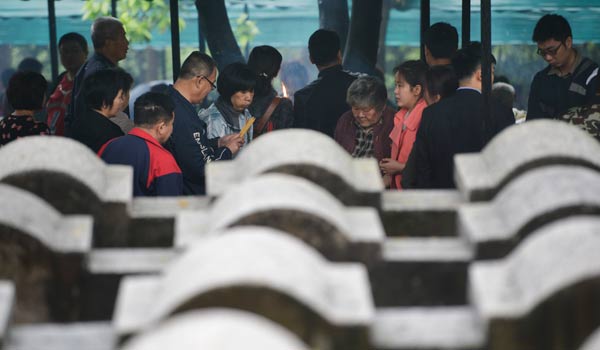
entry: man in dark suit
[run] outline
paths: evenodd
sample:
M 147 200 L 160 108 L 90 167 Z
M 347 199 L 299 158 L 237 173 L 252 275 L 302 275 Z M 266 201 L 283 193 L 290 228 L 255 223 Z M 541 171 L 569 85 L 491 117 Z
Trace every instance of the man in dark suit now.
M 425 109 L 413 149 L 415 153 L 416 179 L 417 188 L 455 188 L 453 177 L 453 159 L 455 154 L 464 153 L 479 152 L 490 139 L 507 126 L 514 124 L 514 115 L 509 108 L 492 102 L 492 112 L 490 118 L 483 118 L 482 111 L 483 98 L 481 94 L 482 86 L 482 71 L 481 66 L 482 52 L 480 43 L 474 42 L 460 50 L 453 56 L 452 63 L 459 82 L 459 88 L 455 94 Z M 495 64 L 493 56 L 491 61 Z
M 341 64 L 342 59 L 339 36 L 334 31 L 319 29 L 310 36 L 309 43 L 309 52 L 311 62 L 316 65 L 319 72 L 318 78 L 305 87 L 297 91 L 294 95 L 294 127 L 307 128 L 323 132 L 333 138 L 336 125 L 340 115 L 351 109 L 346 102 L 347 89 L 356 77 L 344 71 Z

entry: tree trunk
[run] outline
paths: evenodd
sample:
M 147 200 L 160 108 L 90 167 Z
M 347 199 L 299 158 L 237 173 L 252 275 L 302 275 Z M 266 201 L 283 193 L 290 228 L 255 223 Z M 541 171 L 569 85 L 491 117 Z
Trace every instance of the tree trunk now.
M 392 0 L 383 0 L 382 7 L 382 18 L 380 26 L 379 43 L 377 59 L 377 69 L 381 70 L 384 75 L 387 70 L 386 67 L 386 45 L 387 29 L 389 21 L 390 13 L 392 8 L 391 4 Z
M 221 70 L 227 65 L 234 62 L 245 62 L 244 58 L 233 34 L 230 23 L 228 18 L 224 0 L 195 0 L 195 4 L 198 12 L 198 18 L 201 30 L 205 37 L 208 47 L 213 58 L 216 62 L 218 69 Z
M 347 70 L 373 75 L 376 75 L 377 53 L 378 49 L 380 25 L 382 18 L 382 0 L 353 0 L 352 12 L 352 16 L 346 50 L 344 57 L 344 65 Z
M 348 34 L 349 20 L 347 0 L 318 0 L 319 16 L 319 27 L 322 29 L 327 29 L 335 31 L 339 35 L 342 54 L 344 51 Z

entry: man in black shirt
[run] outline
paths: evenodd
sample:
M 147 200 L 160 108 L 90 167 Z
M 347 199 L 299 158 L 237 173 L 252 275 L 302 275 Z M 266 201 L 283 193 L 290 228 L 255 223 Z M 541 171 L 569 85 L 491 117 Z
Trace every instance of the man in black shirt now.
M 319 72 L 318 78 L 305 87 L 297 91 L 294 95 L 294 123 L 296 127 L 312 129 L 322 132 L 333 138 L 336 125 L 340 115 L 351 109 L 346 102 L 347 89 L 356 77 L 344 71 L 341 64 L 342 59 L 339 36 L 334 31 L 319 29 L 310 36 L 309 43 L 309 52 L 311 62 L 316 65 Z
M 532 38 L 537 44 L 537 53 L 549 64 L 546 68 L 536 74 L 531 84 L 529 99 L 528 103 L 527 120 L 542 118 L 559 118 L 568 108 L 585 105 L 590 102 L 594 95 L 597 82 L 598 65 L 588 58 L 582 56 L 573 46 L 571 27 L 564 17 L 554 14 L 549 14 L 542 17 L 536 25 Z

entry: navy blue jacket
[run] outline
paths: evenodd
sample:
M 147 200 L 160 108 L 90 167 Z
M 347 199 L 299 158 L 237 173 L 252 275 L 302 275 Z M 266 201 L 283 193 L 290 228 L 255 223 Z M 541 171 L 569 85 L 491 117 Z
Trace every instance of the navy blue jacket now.
M 211 161 L 232 159 L 232 152 L 227 147 L 218 147 L 218 138 L 209 140 L 207 136 L 206 125 L 199 117 L 194 106 L 171 85 L 169 85 L 167 92 L 171 97 L 175 105 L 175 116 L 173 132 L 165 146 L 173 155 L 182 170 L 184 187 L 183 192 L 188 195 L 205 194 L 205 165 Z
M 120 164 L 133 166 L 134 173 L 133 184 L 133 191 L 134 196 L 177 196 L 182 194 L 183 183 L 181 171 L 172 155 L 164 148 L 160 145 L 158 141 L 145 131 L 138 128 L 134 128 L 127 135 L 110 140 L 101 148 L 98 154 L 104 161 L 110 164 Z
M 344 71 L 341 65 L 337 65 L 324 69 L 319 72 L 318 79 L 298 91 L 294 95 L 294 127 L 312 129 L 324 133 L 333 138 L 337 122 L 343 113 L 351 109 L 347 103 L 346 98 L 347 90 L 350 85 L 357 77 Z
M 84 79 L 93 73 L 99 70 L 114 67 L 116 67 L 110 60 L 99 53 L 95 52 L 80 68 L 75 77 L 73 86 L 71 103 L 69 104 L 65 118 L 65 135 L 71 137 L 72 133 L 73 124 L 76 118 L 78 118 L 85 110 L 84 98 L 81 94 Z

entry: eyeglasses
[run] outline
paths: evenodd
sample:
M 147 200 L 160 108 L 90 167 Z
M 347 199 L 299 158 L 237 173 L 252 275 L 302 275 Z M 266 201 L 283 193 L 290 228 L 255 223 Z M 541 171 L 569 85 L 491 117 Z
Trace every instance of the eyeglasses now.
M 548 55 L 553 57 L 556 56 L 557 53 L 560 48 L 563 44 L 562 41 L 559 45 L 553 48 L 542 49 L 538 48 L 536 52 L 539 56 L 544 57 Z
M 211 90 L 215 90 L 217 88 L 216 84 L 205 76 L 201 75 L 196 76 L 202 79 L 205 79 L 211 86 Z

